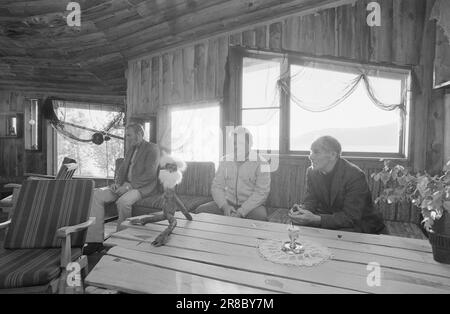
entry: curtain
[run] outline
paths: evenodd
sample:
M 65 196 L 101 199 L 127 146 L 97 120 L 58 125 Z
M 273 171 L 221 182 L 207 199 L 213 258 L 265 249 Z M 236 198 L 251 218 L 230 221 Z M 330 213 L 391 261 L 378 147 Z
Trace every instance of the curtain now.
M 343 67 L 340 69 L 324 63 L 309 62 L 303 65 L 291 65 L 290 87 L 286 78 L 287 74 L 283 75 L 277 82 L 279 92 L 289 95 L 291 102 L 305 110 L 313 112 L 322 112 L 331 109 L 345 101 L 350 96 L 362 85 L 368 97 L 375 106 L 382 110 L 390 111 L 398 109 L 405 111 L 405 103 L 407 91 L 404 83 L 400 92 L 401 95 L 399 99 L 394 99 L 385 90 L 390 88 L 385 83 L 381 84 L 374 84 L 374 81 L 381 79 L 375 74 L 369 74 L 371 71 L 360 68 L 356 74 Z M 396 83 L 399 85 L 401 81 L 399 78 Z

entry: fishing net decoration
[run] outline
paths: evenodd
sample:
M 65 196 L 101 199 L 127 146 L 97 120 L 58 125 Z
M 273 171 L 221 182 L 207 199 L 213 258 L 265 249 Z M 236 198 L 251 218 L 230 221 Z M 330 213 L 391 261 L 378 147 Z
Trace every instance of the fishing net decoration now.
M 114 134 L 117 129 L 123 127 L 125 115 L 123 111 L 114 114 L 109 122 L 100 129 L 93 129 L 86 125 L 81 125 L 65 121 L 64 113 L 63 115 L 58 110 L 65 107 L 65 102 L 49 97 L 44 101 L 42 111 L 44 119 L 47 119 L 55 130 L 62 135 L 68 138 L 78 142 L 88 143 L 91 142 L 97 145 L 100 145 L 106 141 L 113 137 L 123 140 L 123 138 Z

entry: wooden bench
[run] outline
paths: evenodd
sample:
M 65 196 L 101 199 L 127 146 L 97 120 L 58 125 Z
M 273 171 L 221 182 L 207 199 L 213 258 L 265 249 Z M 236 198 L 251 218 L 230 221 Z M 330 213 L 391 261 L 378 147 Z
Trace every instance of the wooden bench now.
M 213 200 L 211 194 L 211 186 L 215 173 L 215 165 L 211 162 L 187 162 L 187 167 L 183 175 L 183 180 L 176 188 L 177 194 L 183 202 L 189 211 L 193 212 L 199 206 Z M 132 215 L 136 216 L 158 212 L 162 210 L 160 199 L 160 195 L 154 195 L 143 199 L 135 203 L 132 208 Z M 105 205 L 105 217 L 109 217 L 104 221 L 108 222 L 117 217 L 117 209 L 114 202 Z M 123 157 L 116 160 L 116 169 L 118 169 L 123 161 Z M 115 179 L 117 175 L 117 171 L 116 170 Z

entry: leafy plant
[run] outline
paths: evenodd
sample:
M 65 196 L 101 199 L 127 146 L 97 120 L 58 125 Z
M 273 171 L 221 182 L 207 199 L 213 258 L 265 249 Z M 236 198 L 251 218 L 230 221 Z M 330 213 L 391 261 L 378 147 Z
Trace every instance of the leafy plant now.
M 400 165 L 393 165 L 393 161 L 385 160 L 383 169 L 380 172 L 372 174 L 372 178 L 376 181 L 381 181 L 384 187 L 380 195 L 374 203 L 383 202 L 390 204 L 406 200 L 410 200 L 412 204 L 420 208 L 422 213 L 424 226 L 428 232 L 433 232 L 432 227 L 435 220 L 439 219 L 443 216 L 445 209 L 450 215 L 450 159 L 443 169 L 444 173 L 440 176 L 431 176 L 426 172 L 414 174 L 404 167 Z

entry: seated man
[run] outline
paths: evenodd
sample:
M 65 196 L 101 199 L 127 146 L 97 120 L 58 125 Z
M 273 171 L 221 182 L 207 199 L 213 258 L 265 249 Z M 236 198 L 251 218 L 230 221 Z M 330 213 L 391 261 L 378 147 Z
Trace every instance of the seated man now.
M 107 187 L 95 189 L 92 202 L 90 216 L 96 217 L 96 223 L 88 228 L 86 241 L 88 244 L 84 250 L 84 254 L 88 255 L 102 248 L 102 244 L 104 239 L 104 219 L 105 211 L 104 207 L 105 203 L 115 201 L 117 206 L 118 213 L 117 230 L 120 230 L 120 224 L 127 218 L 131 216 L 132 205 L 136 202 L 156 192 L 158 167 L 160 155 L 160 151 L 157 145 L 148 142 L 143 139 L 144 135 L 144 130 L 142 126 L 138 124 L 131 124 L 126 127 L 126 140 L 129 147 L 125 155 L 124 161 L 119 169 L 116 183 Z
M 374 209 L 370 192 L 364 172 L 355 165 L 340 157 L 341 153 L 341 145 L 336 139 L 330 136 L 323 136 L 314 141 L 311 147 L 310 159 L 312 164 L 307 171 L 307 189 L 302 207 L 296 204 L 288 214 L 294 224 L 331 229 L 339 229 L 345 231 L 372 233 L 380 233 L 384 228 L 381 213 Z
M 212 184 L 211 191 L 214 201 L 200 206 L 196 210 L 197 213 L 205 212 L 209 213 L 267 221 L 267 211 L 264 204 L 270 191 L 270 173 L 261 171 L 261 167 L 264 163 L 254 151 L 251 155 L 252 137 L 248 130 L 242 127 L 237 127 L 233 133 L 234 154 L 225 156 L 221 162 Z

